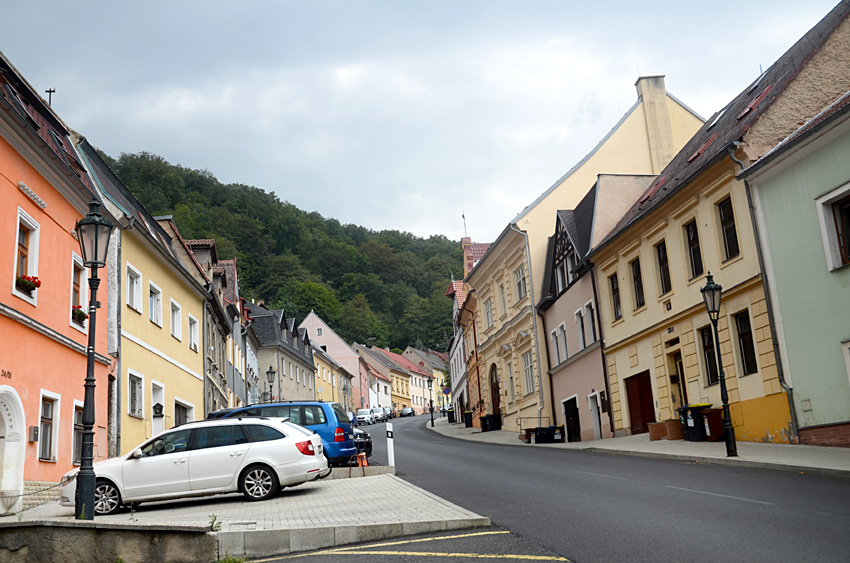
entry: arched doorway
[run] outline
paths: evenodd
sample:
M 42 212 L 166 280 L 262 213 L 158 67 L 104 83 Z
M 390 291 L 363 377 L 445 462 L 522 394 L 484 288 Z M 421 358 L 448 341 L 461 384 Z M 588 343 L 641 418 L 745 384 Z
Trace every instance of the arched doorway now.
M 500 413 L 500 389 L 496 365 L 492 364 L 490 371 L 490 386 L 491 396 L 492 414 L 499 415 Z
M 19 495 L 23 492 L 23 478 L 25 454 L 25 420 L 23 408 L 20 398 L 15 390 L 11 386 L 0 385 L 0 497 L 0 515 L 20 512 L 22 505 L 22 499 Z

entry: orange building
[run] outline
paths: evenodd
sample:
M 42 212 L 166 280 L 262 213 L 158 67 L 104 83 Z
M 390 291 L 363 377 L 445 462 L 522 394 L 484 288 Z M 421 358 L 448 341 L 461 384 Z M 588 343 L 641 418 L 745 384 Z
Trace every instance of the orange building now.
M 0 53 L 0 243 L 0 281 L 0 496 L 0 514 L 18 512 L 25 506 L 24 486 L 40 487 L 42 482 L 57 482 L 64 473 L 80 462 L 82 415 L 87 358 L 88 269 L 84 268 L 74 226 L 88 212 L 88 203 L 95 198 L 92 184 L 73 152 L 70 131 Z M 107 394 L 111 361 L 105 353 L 107 342 L 106 312 L 99 317 L 96 329 L 94 461 L 107 457 Z M 106 303 L 106 270 L 101 268 L 98 300 Z

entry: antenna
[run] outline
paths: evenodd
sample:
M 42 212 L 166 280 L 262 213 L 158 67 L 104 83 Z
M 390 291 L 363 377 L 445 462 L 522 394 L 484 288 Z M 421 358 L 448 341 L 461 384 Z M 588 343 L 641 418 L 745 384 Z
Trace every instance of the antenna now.
M 57 91 L 53 88 L 50 88 L 44 91 L 47 93 L 48 93 L 48 105 L 51 105 L 52 101 L 52 94 L 56 92 Z
M 465 218 L 465 214 L 462 210 L 462 216 L 464 227 L 464 237 L 467 237 L 467 230 Z

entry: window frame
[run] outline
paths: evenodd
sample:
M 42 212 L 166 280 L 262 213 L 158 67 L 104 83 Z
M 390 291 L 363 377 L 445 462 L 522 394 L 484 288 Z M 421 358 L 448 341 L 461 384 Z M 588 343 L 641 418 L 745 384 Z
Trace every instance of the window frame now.
M 199 350 L 199 320 L 190 313 L 187 313 L 188 317 L 188 345 L 191 350 L 198 352 Z
M 88 326 L 88 319 L 84 319 L 82 323 L 77 323 L 73 317 L 73 307 L 80 304 L 81 310 L 88 310 L 88 301 L 85 290 L 88 280 L 88 269 L 84 266 L 82 258 L 73 251 L 72 256 L 70 292 L 69 319 L 69 325 L 85 334 Z M 76 274 L 79 270 L 79 280 L 75 280 Z
M 58 446 L 61 418 L 61 395 L 42 389 L 40 390 L 39 412 L 39 438 L 37 448 L 37 461 L 54 463 L 58 461 Z M 44 403 L 48 401 L 51 405 L 51 415 L 49 418 L 44 416 Z M 45 420 L 49 420 L 50 430 L 46 433 L 44 429 Z M 45 447 L 49 449 L 48 456 L 43 456 Z M 49 441 L 45 444 L 46 437 Z
M 597 338 L 596 320 L 594 315 L 595 311 L 594 305 L 592 300 L 585 303 L 584 308 L 585 318 L 589 320 L 589 332 L 590 338 L 588 342 L 588 346 L 596 342 Z
M 514 276 L 515 284 L 517 291 L 517 303 L 523 299 L 527 296 L 527 289 L 525 273 L 524 269 L 524 265 L 520 265 L 519 267 L 514 270 Z
M 131 263 L 127 262 L 125 268 L 126 292 L 125 303 L 128 307 L 137 312 L 143 315 L 142 290 L 143 277 L 141 271 L 134 267 Z M 135 280 L 135 283 L 131 283 L 131 279 Z
M 566 334 L 566 324 L 567 323 L 563 322 L 558 325 L 558 329 L 559 346 L 562 346 L 561 350 L 561 354 L 564 359 L 564 361 L 569 358 Z
M 619 282 L 618 275 L 616 272 L 608 277 L 612 300 L 613 323 L 623 319 L 621 299 L 619 288 Z
M 180 341 L 182 341 L 182 308 L 180 304 L 172 298 L 170 300 L 170 310 L 171 336 Z M 175 310 L 176 312 L 176 317 L 177 321 L 175 324 Z
M 726 262 L 740 255 L 740 240 L 737 231 L 737 227 L 735 219 L 735 213 L 731 195 L 728 195 L 716 204 L 718 224 L 722 240 L 723 262 Z M 727 202 L 731 217 L 724 217 L 724 206 Z M 730 253 L 730 243 L 734 241 L 735 249 L 734 253 Z M 730 231 L 726 231 L 728 227 L 731 227 L 731 232 L 734 236 L 734 240 L 728 236 Z
M 163 327 L 163 314 L 162 316 L 163 294 L 162 289 L 155 283 L 151 280 L 149 280 L 149 301 L 149 320 L 156 325 L 161 328 Z M 154 300 L 154 295 L 157 298 Z
M 525 387 L 525 391 L 524 395 L 528 395 L 534 393 L 533 368 L 533 362 L 532 353 L 530 350 L 521 355 L 523 366 L 523 371 Z
M 82 420 L 84 405 L 83 401 L 73 400 L 73 416 L 71 421 L 72 439 L 72 464 L 77 466 L 81 465 L 82 443 L 84 428 Z M 80 413 L 80 418 L 79 425 L 77 422 L 77 413 Z M 79 445 L 77 440 L 79 436 Z
M 485 316 L 485 330 L 491 328 L 493 325 L 493 309 L 492 298 L 488 297 L 484 302 Z
M 186 422 L 190 422 L 194 420 L 194 416 L 195 406 L 191 403 L 180 398 L 176 396 L 174 398 L 174 425 L 178 426 L 185 423 L 181 423 L 178 417 L 178 407 L 185 410 L 187 413 L 187 418 Z
M 634 310 L 642 309 L 646 304 L 644 287 L 642 277 L 642 271 L 639 256 L 629 263 L 632 282 Z
M 128 367 L 127 380 L 127 414 L 132 417 L 139 419 L 144 419 L 145 399 L 145 376 L 142 374 Z M 137 407 L 135 411 L 133 409 L 133 395 L 132 391 L 134 387 L 134 379 L 138 380 L 138 391 L 136 392 L 137 402 Z
M 719 374 L 716 345 L 714 338 L 713 326 L 710 324 L 698 329 L 700 332 L 700 341 L 702 344 L 702 356 L 704 365 L 706 372 L 706 387 L 712 386 L 719 383 Z M 708 343 L 706 340 L 706 333 L 708 336 Z M 710 352 L 711 358 L 708 357 Z
M 656 254 L 656 264 L 658 271 L 659 292 L 659 297 L 666 295 L 672 292 L 672 281 L 670 272 L 669 257 L 669 253 L 666 244 L 666 239 L 663 239 L 653 246 Z
M 512 368 L 512 363 L 510 360 L 506 362 L 507 377 L 508 383 L 508 391 L 509 403 L 515 402 L 514 376 Z
M 500 296 L 502 311 L 502 316 L 506 315 L 507 313 L 506 295 L 505 288 L 502 282 L 499 286 L 500 292 Z
M 828 271 L 834 271 L 850 264 L 850 230 L 846 233 L 841 232 L 842 225 L 850 228 L 846 223 L 841 223 L 836 215 L 836 206 L 841 205 L 846 201 L 850 201 L 850 183 L 847 183 L 815 199 L 818 217 L 826 258 Z
M 755 335 L 752 328 L 752 322 L 748 310 L 746 309 L 732 315 L 734 323 L 737 342 L 738 342 L 738 351 L 740 355 L 741 371 L 742 376 L 752 375 L 758 373 L 759 369 L 758 360 L 758 355 L 755 344 Z M 741 318 L 746 318 L 748 330 L 742 334 L 740 322 Z M 744 347 L 748 344 L 751 351 L 752 366 L 748 366 L 748 354 Z
M 550 332 L 550 337 L 552 344 L 554 360 L 555 361 L 554 365 L 556 366 L 560 364 L 563 360 L 560 356 L 560 350 L 558 340 L 558 329 L 556 328 Z
M 574 316 L 577 329 L 577 333 L 579 345 L 579 351 L 583 350 L 587 347 L 587 343 L 586 330 L 584 324 L 584 311 L 582 307 L 574 312 Z
M 16 285 L 16 278 L 25 275 L 37 277 L 39 268 L 40 224 L 22 209 L 18 206 L 15 234 L 15 250 L 13 254 L 12 283 L 12 294 L 34 305 L 37 304 L 38 289 L 33 290 L 32 294 L 28 294 L 18 289 Z M 26 261 L 23 272 L 19 272 L 19 240 L 22 225 L 27 230 L 28 234 L 26 248 Z
M 695 217 L 694 218 L 690 221 L 682 226 L 683 230 L 684 240 L 689 259 L 690 275 L 691 280 L 698 278 L 705 273 L 704 263 L 702 259 L 698 225 Z M 693 233 L 693 238 L 690 237 Z

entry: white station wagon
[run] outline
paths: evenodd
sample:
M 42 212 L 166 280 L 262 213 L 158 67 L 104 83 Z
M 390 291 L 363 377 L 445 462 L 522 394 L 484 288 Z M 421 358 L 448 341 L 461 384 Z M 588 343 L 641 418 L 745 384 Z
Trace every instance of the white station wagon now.
M 283 418 L 234 418 L 189 423 L 161 433 L 143 443 L 127 455 L 93 463 L 96 478 L 95 513 L 99 515 L 112 514 L 122 505 L 136 502 L 218 494 L 240 491 L 251 501 L 268 499 L 284 487 L 300 484 L 325 475 L 328 467 L 320 436 Z M 60 505 L 74 506 L 78 468 L 64 475 L 60 495 Z

